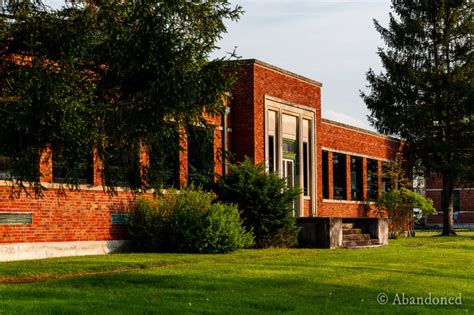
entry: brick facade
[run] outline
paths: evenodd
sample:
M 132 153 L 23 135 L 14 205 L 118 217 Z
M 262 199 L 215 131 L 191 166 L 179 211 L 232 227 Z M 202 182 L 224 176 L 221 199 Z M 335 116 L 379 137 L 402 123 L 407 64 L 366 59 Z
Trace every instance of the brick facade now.
M 300 216 L 349 217 L 367 217 L 374 216 L 372 205 L 367 202 L 367 159 L 377 159 L 380 171 L 382 161 L 393 160 L 400 147 L 400 141 L 374 133 L 349 126 L 321 119 L 321 84 L 317 82 L 286 71 L 256 60 L 240 61 L 237 80 L 229 98 L 230 113 L 227 117 L 227 130 L 223 130 L 221 116 L 207 116 L 207 120 L 214 126 L 214 172 L 221 175 L 224 165 L 222 145 L 226 134 L 226 147 L 230 151 L 233 161 L 241 161 L 246 155 L 256 163 L 265 162 L 265 101 L 270 97 L 314 114 L 314 178 L 310 179 L 315 188 L 314 197 L 303 197 L 301 202 L 303 209 Z M 112 224 L 111 213 L 124 213 L 137 197 L 120 189 L 114 196 L 103 191 L 103 165 L 94 149 L 93 160 L 94 168 L 93 183 L 88 186 L 82 185 L 79 190 L 65 191 L 62 195 L 56 184 L 52 184 L 52 160 L 54 153 L 47 147 L 41 158 L 41 181 L 49 188 L 42 199 L 24 196 L 18 199 L 10 199 L 9 182 L 0 182 L 0 212 L 15 212 L 32 213 L 32 224 L 0 224 L 0 243 L 43 242 L 57 242 L 124 239 L 126 237 L 123 225 Z M 350 156 L 354 154 L 363 158 L 363 201 L 351 201 L 350 189 L 346 190 L 345 200 L 334 200 L 333 188 L 332 159 L 334 152 L 346 153 L 346 187 L 351 187 Z M 185 133 L 181 130 L 181 145 L 183 149 L 179 154 L 179 180 L 181 185 L 186 185 L 188 178 L 188 166 L 187 141 Z M 322 186 L 322 150 L 328 150 L 329 199 L 323 199 Z M 149 163 L 148 150 L 144 145 L 139 159 L 143 165 Z M 380 190 L 382 183 L 379 175 L 378 184 Z
M 454 223 L 455 225 L 474 224 L 474 183 L 468 183 L 462 186 L 455 187 L 455 194 L 459 194 L 459 209 L 455 209 L 455 218 Z M 425 186 L 426 196 L 432 199 L 437 210 L 439 214 L 433 215 L 429 215 L 427 218 L 426 223 L 430 225 L 443 225 L 443 215 L 441 207 L 442 178 L 434 174 L 425 178 Z
M 323 119 L 321 126 L 321 150 L 328 151 L 329 155 L 328 161 L 329 163 L 329 199 L 322 199 L 322 190 L 318 194 L 319 202 L 318 216 L 337 217 L 375 217 L 374 206 L 367 198 L 367 159 L 377 160 L 378 164 L 378 187 L 379 193 L 382 189 L 382 161 L 389 161 L 395 159 L 397 152 L 405 152 L 405 147 L 399 140 L 343 124 Z M 333 178 L 332 159 L 333 153 L 341 153 L 346 154 L 346 200 L 334 200 L 333 188 L 334 184 Z M 362 157 L 362 201 L 352 201 L 350 193 L 351 182 L 350 165 L 350 156 L 355 156 Z M 321 166 L 318 170 L 323 170 Z

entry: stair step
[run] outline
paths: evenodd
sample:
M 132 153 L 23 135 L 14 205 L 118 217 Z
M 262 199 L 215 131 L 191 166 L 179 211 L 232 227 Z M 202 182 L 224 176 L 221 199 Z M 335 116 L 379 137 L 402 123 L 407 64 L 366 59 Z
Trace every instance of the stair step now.
M 343 247 L 350 248 L 352 248 L 362 246 L 366 246 L 379 245 L 379 240 L 377 239 L 370 239 L 368 240 L 353 240 L 343 241 Z
M 370 240 L 370 234 L 347 234 L 343 235 L 343 241 L 356 240 Z
M 379 244 L 375 245 L 361 246 L 349 247 L 345 248 L 351 250 L 367 249 L 374 248 L 387 247 L 387 245 Z
M 343 229 L 353 229 L 353 223 L 343 223 L 342 225 Z
M 343 229 L 343 235 L 356 234 L 361 234 L 361 229 L 357 229 L 351 228 L 353 229 Z

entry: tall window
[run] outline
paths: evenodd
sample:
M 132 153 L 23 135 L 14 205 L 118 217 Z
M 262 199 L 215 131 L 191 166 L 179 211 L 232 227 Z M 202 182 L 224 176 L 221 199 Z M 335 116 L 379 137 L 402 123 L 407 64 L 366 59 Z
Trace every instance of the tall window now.
M 362 165 L 363 159 L 360 157 L 351 156 L 351 199 L 354 200 L 361 201 L 363 198 L 363 179 L 362 172 L 363 174 L 363 169 Z
M 303 119 L 303 158 L 303 191 L 305 196 L 309 196 L 311 188 L 311 180 L 310 176 L 311 158 L 310 151 L 311 153 L 311 125 L 309 120 Z
M 346 198 L 346 154 L 333 153 L 333 185 L 334 199 L 339 200 L 345 200 Z
M 377 199 L 378 197 L 378 161 L 369 159 L 367 161 L 367 198 L 372 201 Z
M 391 180 L 389 176 L 388 175 L 389 162 L 383 162 L 382 165 L 382 191 L 387 192 L 391 190 L 392 188 Z
M 454 190 L 453 197 L 453 211 L 461 211 L 461 201 L 460 190 Z
M 268 111 L 268 154 L 269 160 L 268 158 L 269 173 L 273 173 L 277 171 L 276 162 L 276 140 L 277 120 L 278 114 L 274 111 Z
M 188 137 L 188 179 L 189 183 L 193 182 L 205 185 L 213 181 L 214 177 L 214 133 L 212 129 L 196 127 L 189 130 Z
M 323 198 L 325 199 L 329 199 L 329 171 L 328 162 L 329 164 L 328 157 L 328 152 L 326 151 L 322 151 L 322 182 Z
M 149 174 L 150 183 L 168 188 L 172 187 L 179 188 L 179 154 L 180 150 L 179 139 L 179 129 L 175 126 L 175 128 L 171 128 L 172 132 L 161 138 L 158 143 L 150 145 L 150 162 L 148 174 Z

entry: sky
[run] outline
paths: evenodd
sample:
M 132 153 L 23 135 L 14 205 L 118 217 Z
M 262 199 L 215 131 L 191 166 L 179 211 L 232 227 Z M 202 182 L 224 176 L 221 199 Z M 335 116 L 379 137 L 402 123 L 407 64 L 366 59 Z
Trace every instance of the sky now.
M 243 58 L 255 58 L 323 83 L 322 94 L 322 110 L 324 118 L 338 121 L 367 129 L 372 129 L 367 119 L 369 112 L 359 95 L 359 90 L 365 90 L 367 83 L 364 74 L 371 68 L 378 72 L 382 68 L 376 52 L 378 47 L 384 47 L 383 41 L 373 27 L 373 18 L 377 19 L 382 25 L 387 25 L 390 8 L 390 0 L 238 0 L 231 3 L 241 5 L 245 11 L 239 22 L 227 22 L 228 32 L 218 44 L 221 48 L 213 56 L 222 56 L 236 48 L 236 53 Z
M 376 19 L 383 25 L 387 25 L 390 8 L 390 0 L 231 0 L 232 5 L 241 5 L 245 12 L 238 22 L 227 22 L 228 31 L 219 42 L 220 49 L 210 57 L 222 57 L 235 48 L 238 56 L 247 59 L 258 59 L 323 83 L 322 94 L 322 117 L 367 129 L 373 130 L 367 119 L 369 112 L 359 95 L 366 86 L 365 73 L 371 68 L 378 72 L 382 69 L 376 52 L 378 47 L 385 46 L 379 34 L 375 31 L 372 20 Z M 54 7 L 63 1 L 61 0 L 48 0 Z

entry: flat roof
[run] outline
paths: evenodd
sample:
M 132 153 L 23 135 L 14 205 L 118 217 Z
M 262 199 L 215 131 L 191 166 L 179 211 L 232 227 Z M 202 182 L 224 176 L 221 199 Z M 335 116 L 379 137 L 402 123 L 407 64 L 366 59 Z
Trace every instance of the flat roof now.
M 240 60 L 231 61 L 233 62 L 247 64 L 255 64 L 283 74 L 292 77 L 319 87 L 322 87 L 323 85 L 322 83 L 317 81 L 298 74 L 270 64 L 257 59 L 238 59 Z
M 344 128 L 375 136 L 387 139 L 392 141 L 399 142 L 403 142 L 401 139 L 394 137 L 386 135 L 373 131 L 357 127 L 343 123 L 323 118 L 322 117 L 322 122 L 325 123 L 335 125 Z

